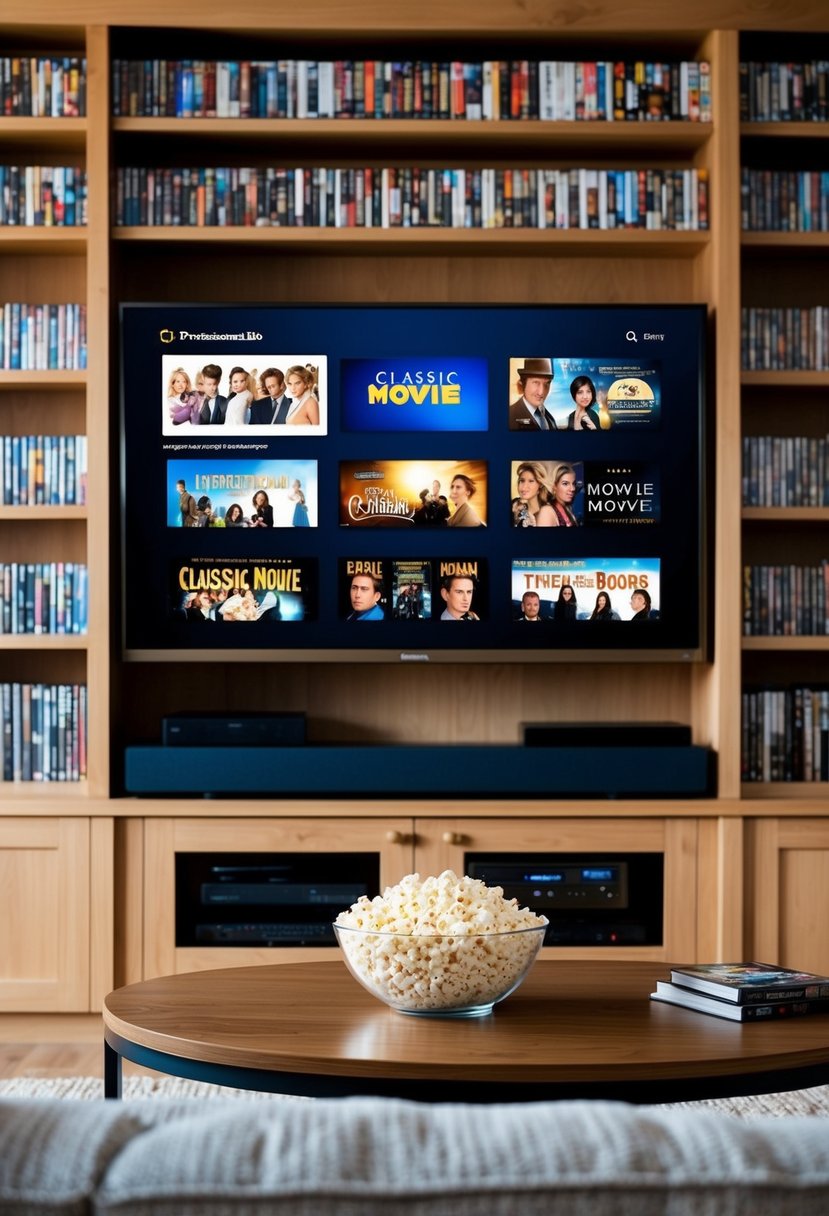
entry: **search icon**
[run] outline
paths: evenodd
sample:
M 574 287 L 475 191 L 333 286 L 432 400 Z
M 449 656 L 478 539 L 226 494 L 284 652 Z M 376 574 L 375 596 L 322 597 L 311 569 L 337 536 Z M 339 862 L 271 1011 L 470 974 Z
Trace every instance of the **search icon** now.
M 632 330 L 628 330 L 626 334 L 626 340 L 630 342 L 631 341 L 636 342 L 638 341 L 636 333 Z

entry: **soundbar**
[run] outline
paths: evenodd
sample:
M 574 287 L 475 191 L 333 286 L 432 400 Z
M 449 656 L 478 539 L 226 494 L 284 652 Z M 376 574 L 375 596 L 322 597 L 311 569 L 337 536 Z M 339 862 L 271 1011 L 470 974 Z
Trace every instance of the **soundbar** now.
M 280 796 L 301 797 L 445 797 L 450 795 L 468 798 L 523 797 L 705 797 L 713 787 L 713 753 L 705 747 L 543 747 L 463 745 L 388 746 L 343 744 L 272 748 L 131 746 L 126 749 L 125 784 L 127 793 L 141 795 Z

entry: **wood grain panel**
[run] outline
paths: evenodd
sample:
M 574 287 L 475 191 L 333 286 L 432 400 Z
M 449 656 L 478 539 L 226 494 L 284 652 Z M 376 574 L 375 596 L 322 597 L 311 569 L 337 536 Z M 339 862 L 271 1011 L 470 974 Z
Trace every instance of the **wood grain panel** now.
M 95 1011 L 101 1009 L 104 996 L 114 987 L 115 910 L 114 905 L 114 821 L 110 818 L 98 818 L 90 821 L 90 909 L 89 958 L 90 980 L 88 1009 Z
M 70 388 L 45 393 L 39 389 L 18 387 L 11 391 L 0 392 L 0 417 L 3 435 L 53 434 L 60 435 L 84 434 L 85 430 L 85 396 L 84 391 Z
M 115 935 L 115 974 L 113 986 L 121 986 L 138 981 L 143 977 L 144 883 L 144 825 L 142 819 L 131 817 L 115 820 L 114 856 L 115 894 L 114 931 Z
M 243 0 L 233 9 L 233 29 L 255 33 L 270 29 L 307 38 L 310 31 L 322 31 L 323 38 L 338 34 L 414 36 L 451 35 L 467 38 L 472 35 L 545 37 L 565 44 L 575 38 L 612 31 L 617 41 L 659 33 L 664 44 L 666 37 L 687 42 L 690 30 L 747 28 L 804 31 L 827 29 L 827 14 L 822 0 L 780 0 L 772 6 L 759 7 L 748 0 L 699 0 L 692 10 L 666 7 L 661 0 L 634 0 L 621 11 L 614 0 L 600 0 L 587 6 L 575 7 L 566 0 L 480 0 L 473 9 L 463 0 L 447 4 L 437 0 L 403 0 L 392 6 L 381 0 L 316 0 L 302 6 L 263 7 L 261 0 Z M 228 8 L 217 0 L 183 0 L 172 11 L 159 0 L 80 0 L 72 9 L 72 22 L 187 28 L 226 29 L 228 22 Z M 67 11 L 59 0 L 9 0 L 3 14 L 4 23 L 18 22 L 66 27 Z
M 19 519 L 0 521 L 0 559 L 4 562 L 50 562 L 55 561 L 83 563 L 87 561 L 86 528 L 84 520 L 42 519 L 37 514 L 37 508 L 33 507 Z
M 89 562 L 89 631 L 94 643 L 90 648 L 88 662 L 88 785 L 91 796 L 104 796 L 110 793 L 110 755 L 113 703 L 110 698 L 110 630 L 120 597 L 113 594 L 119 580 L 109 566 L 109 521 L 113 498 L 110 465 L 109 424 L 113 385 L 110 378 L 110 345 L 111 337 L 109 237 L 110 231 L 110 189 L 109 134 L 110 94 L 109 31 L 103 24 L 87 28 L 88 168 L 88 244 L 86 298 L 88 323 L 88 363 L 92 370 L 87 391 L 88 479 L 88 547 L 95 560 Z
M 0 260 L 3 286 L 2 291 L 3 303 L 7 300 L 35 304 L 84 303 L 86 263 L 82 256 L 67 256 L 56 249 L 47 259 L 30 257 L 9 253 Z
M 0 819 L 0 922 L 5 927 L 0 942 L 0 1002 L 4 1011 L 82 1011 L 89 1008 L 89 821 L 85 819 Z

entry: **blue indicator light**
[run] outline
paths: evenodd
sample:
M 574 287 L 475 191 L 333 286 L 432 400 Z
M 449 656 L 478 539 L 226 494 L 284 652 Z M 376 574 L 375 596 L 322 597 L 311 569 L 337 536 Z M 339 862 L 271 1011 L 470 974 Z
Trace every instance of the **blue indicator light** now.
M 564 872 L 558 872 L 556 873 L 524 875 L 524 881 L 531 882 L 545 883 L 552 882 L 563 882 L 565 877 Z
M 611 881 L 614 877 L 614 873 L 613 869 L 608 868 L 604 869 L 582 869 L 581 876 L 583 881 Z

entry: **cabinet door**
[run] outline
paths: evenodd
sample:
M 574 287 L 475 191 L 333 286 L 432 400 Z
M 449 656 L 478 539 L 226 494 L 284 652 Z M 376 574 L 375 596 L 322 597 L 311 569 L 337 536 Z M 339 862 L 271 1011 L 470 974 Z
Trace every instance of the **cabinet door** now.
M 90 832 L 88 819 L 22 818 L 0 819 L 0 1012 L 76 1012 L 89 1010 L 90 996 L 90 935 L 89 862 Z
M 829 819 L 793 818 L 789 819 L 757 819 L 748 824 L 749 885 L 747 913 L 748 956 L 770 963 L 829 974 Z
M 177 853 L 375 853 L 379 861 L 379 888 L 396 882 L 412 869 L 412 821 L 408 819 L 359 820 L 357 819 L 162 819 L 145 821 L 144 858 L 144 978 L 202 969 L 336 957 L 336 946 L 176 946 L 175 861 Z M 331 908 L 332 921 L 339 909 Z M 348 873 L 344 858 L 344 878 Z
M 522 854 L 635 853 L 661 853 L 664 857 L 663 936 L 661 945 L 592 946 L 584 945 L 544 947 L 543 954 L 550 958 L 606 958 L 675 961 L 696 958 L 697 892 L 697 820 L 627 819 L 467 819 L 415 820 L 415 867 L 423 877 L 450 869 L 462 875 L 467 854 L 480 852 L 518 855 Z

